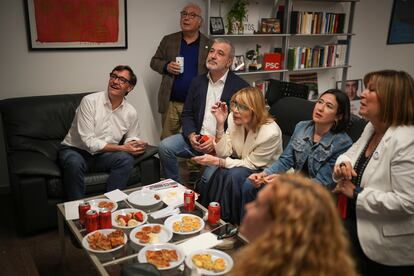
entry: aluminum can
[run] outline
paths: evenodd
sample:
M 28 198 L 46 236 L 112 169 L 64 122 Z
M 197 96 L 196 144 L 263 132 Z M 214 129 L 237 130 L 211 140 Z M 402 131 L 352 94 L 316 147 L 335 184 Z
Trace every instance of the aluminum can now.
M 190 190 L 186 190 L 184 194 L 184 210 L 188 212 L 190 212 L 194 211 L 195 207 L 195 195 L 194 191 Z
M 85 216 L 87 211 L 90 210 L 91 207 L 89 203 L 87 202 L 81 202 L 78 207 L 79 217 L 79 221 L 83 226 L 85 223 Z
M 209 224 L 214 225 L 218 224 L 218 223 L 220 219 L 220 204 L 217 202 L 211 202 L 208 207 L 208 220 Z
M 91 209 L 87 211 L 85 217 L 85 226 L 87 233 L 89 233 L 99 229 L 99 216 L 97 211 L 92 209 Z
M 111 212 L 108 208 L 104 208 L 100 210 L 99 215 L 99 228 L 102 229 L 111 229 L 112 227 L 112 223 Z
M 183 73 L 184 71 L 184 57 L 176 57 L 176 63 L 180 65 L 180 73 Z

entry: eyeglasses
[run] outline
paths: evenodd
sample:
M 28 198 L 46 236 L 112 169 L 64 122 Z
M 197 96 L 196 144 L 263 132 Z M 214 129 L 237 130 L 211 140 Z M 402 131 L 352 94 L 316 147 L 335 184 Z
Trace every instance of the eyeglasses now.
M 234 110 L 234 109 L 238 109 L 236 110 L 241 113 L 242 112 L 246 112 L 250 110 L 251 109 L 247 106 L 243 104 L 241 104 L 236 101 L 231 101 L 230 104 L 230 108 Z
M 201 16 L 193 12 L 189 13 L 185 11 L 181 11 L 180 14 L 182 18 L 189 17 L 187 18 L 193 19 L 197 17 L 201 17 Z
M 131 82 L 125 78 L 121 76 L 119 76 L 113 73 L 109 73 L 111 74 L 109 75 L 111 80 L 115 81 L 116 80 L 120 80 L 118 81 L 122 84 L 126 84 Z

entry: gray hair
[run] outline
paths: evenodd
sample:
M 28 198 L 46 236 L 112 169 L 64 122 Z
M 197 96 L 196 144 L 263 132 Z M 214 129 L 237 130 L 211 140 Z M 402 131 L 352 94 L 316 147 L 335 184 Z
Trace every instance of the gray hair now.
M 223 38 L 215 38 L 213 41 L 213 43 L 222 43 L 226 44 L 230 46 L 230 58 L 234 58 L 235 54 L 235 48 L 231 42 L 227 39 Z

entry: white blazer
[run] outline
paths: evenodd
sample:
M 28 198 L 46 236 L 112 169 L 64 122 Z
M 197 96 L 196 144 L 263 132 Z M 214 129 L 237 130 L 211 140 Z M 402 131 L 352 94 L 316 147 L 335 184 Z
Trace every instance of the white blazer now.
M 358 237 L 362 248 L 366 256 L 379 263 L 391 266 L 399 266 L 414 265 L 414 126 L 389 127 L 373 154 L 362 176 L 361 185 L 364 189 L 357 197 L 356 208 Z M 374 132 L 373 124 L 368 123 L 358 141 L 345 153 L 337 159 L 336 164 L 349 160 L 353 165 Z
M 225 158 L 225 164 L 226 168 L 241 167 L 245 167 L 253 170 L 262 169 L 269 166 L 271 164 L 280 156 L 283 150 L 282 147 L 282 133 L 278 125 L 274 121 L 261 126 L 256 133 L 250 131 L 245 136 L 245 128 L 234 124 L 232 112 L 228 117 L 228 127 L 226 132 L 217 144 L 215 144 L 215 150 L 218 157 Z M 238 158 L 231 158 L 230 155 L 236 155 Z

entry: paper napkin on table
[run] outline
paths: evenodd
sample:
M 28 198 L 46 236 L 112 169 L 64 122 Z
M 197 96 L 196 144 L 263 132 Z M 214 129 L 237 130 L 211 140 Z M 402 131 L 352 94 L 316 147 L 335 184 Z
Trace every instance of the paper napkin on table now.
M 183 251 L 186 254 L 184 255 L 188 255 L 192 252 L 196 250 L 209 249 L 214 247 L 219 244 L 223 242 L 222 240 L 218 240 L 216 235 L 213 234 L 209 232 L 200 235 L 192 238 L 178 245 Z
M 69 220 L 79 219 L 79 216 L 78 207 L 81 202 L 83 202 L 83 200 L 77 200 L 75 201 L 66 202 L 64 203 L 65 213 L 65 217 L 68 221 Z
M 115 202 L 118 202 L 124 200 L 128 198 L 128 195 L 118 189 L 103 194 L 109 199 Z
M 158 211 L 154 212 L 150 214 L 154 219 L 157 219 L 169 216 L 180 213 L 180 210 L 178 208 L 174 208 L 174 206 L 169 206 L 165 208 Z

